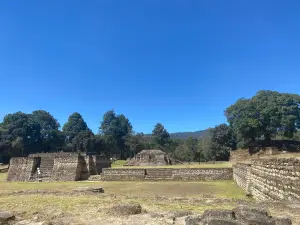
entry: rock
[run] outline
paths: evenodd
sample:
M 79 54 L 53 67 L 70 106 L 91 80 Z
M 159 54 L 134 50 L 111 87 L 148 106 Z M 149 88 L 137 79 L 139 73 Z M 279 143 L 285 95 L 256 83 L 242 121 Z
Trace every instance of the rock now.
M 233 209 L 235 219 L 240 222 L 247 225 L 249 224 L 250 225 L 254 224 L 255 225 L 275 225 L 275 223 L 273 219 L 269 215 L 267 211 L 263 209 L 259 208 L 250 207 L 246 206 L 240 206 Z
M 7 223 L 7 222 L 15 219 L 15 215 L 13 213 L 9 212 L 0 212 L 0 224 L 4 224 Z
M 17 225 L 49 225 L 49 222 L 43 222 L 45 221 L 41 222 L 35 222 L 28 220 L 22 220 L 24 221 L 20 221 L 14 224 Z
M 112 206 L 109 210 L 108 213 L 114 215 L 124 215 L 122 216 L 128 215 L 132 215 L 141 214 L 142 212 L 142 208 L 140 204 L 136 203 L 122 203 L 124 204 L 120 204 Z
M 230 210 L 206 210 L 203 214 L 201 218 L 201 222 L 204 224 L 208 223 L 210 220 L 215 219 L 221 219 L 234 220 L 234 216 L 232 211 Z
M 202 216 L 200 215 L 194 215 L 192 216 L 187 216 L 185 219 L 185 224 L 188 225 L 198 225 L 201 221 Z
M 252 207 L 242 205 L 237 207 L 232 210 L 235 214 L 243 214 L 245 212 L 250 212 L 254 214 L 264 215 L 265 216 L 269 216 L 269 212 L 266 210 L 262 208 Z
M 172 211 L 168 213 L 166 217 L 170 219 L 175 218 L 187 216 L 192 215 L 192 212 L 190 211 Z
M 150 212 L 149 215 L 151 218 L 163 218 L 164 216 L 164 214 L 154 212 Z
M 72 190 L 75 192 L 81 192 L 85 193 L 83 192 L 92 193 L 104 193 L 104 189 L 101 187 L 80 187 Z
M 234 220 L 222 219 L 212 219 L 210 220 L 206 223 L 201 223 L 204 225 L 242 225 L 242 223 L 240 223 Z
M 274 217 L 275 225 L 292 225 L 292 222 L 290 218 L 286 217 L 276 217 L 275 219 Z

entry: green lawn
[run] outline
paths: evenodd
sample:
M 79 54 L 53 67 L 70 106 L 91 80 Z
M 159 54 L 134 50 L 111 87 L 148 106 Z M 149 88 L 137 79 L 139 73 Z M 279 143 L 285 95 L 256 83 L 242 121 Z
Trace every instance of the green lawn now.
M 124 167 L 122 166 L 124 165 L 126 161 L 124 160 L 119 160 L 115 161 L 112 165 L 112 168 Z

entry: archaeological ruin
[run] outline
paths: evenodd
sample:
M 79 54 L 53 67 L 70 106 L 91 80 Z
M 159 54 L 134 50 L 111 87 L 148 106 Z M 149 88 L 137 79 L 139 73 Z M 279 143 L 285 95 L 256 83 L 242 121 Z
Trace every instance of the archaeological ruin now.
M 93 176 L 93 180 L 118 181 L 147 181 L 164 180 L 168 181 L 201 180 L 233 180 L 244 190 L 246 194 L 253 196 L 256 200 L 262 201 L 267 200 L 277 200 L 300 201 L 300 158 L 252 158 L 245 162 L 238 162 L 234 163 L 233 168 L 185 168 L 157 167 L 147 168 L 142 166 L 149 165 L 170 165 L 174 163 L 168 155 L 159 150 L 144 150 L 128 162 L 129 165 L 140 165 L 140 168 L 134 167 L 111 168 L 111 163 L 107 158 L 96 155 L 89 155 L 81 153 L 67 153 L 63 152 L 55 153 L 46 153 L 32 154 L 27 157 L 17 157 L 11 159 L 7 177 L 7 181 L 71 181 L 86 180 Z M 239 155 L 244 153 L 237 151 L 232 156 L 233 159 L 237 159 Z
M 105 157 L 97 155 L 89 155 L 81 153 L 76 153 L 59 152 L 55 153 L 44 153 L 32 154 L 27 157 L 17 157 L 11 158 L 8 172 L 7 181 L 70 181 L 87 180 L 90 175 L 96 175 L 101 173 L 103 168 L 107 168 L 111 166 L 110 161 Z
M 255 199 L 260 201 L 269 200 L 275 200 L 300 201 L 300 158 L 274 158 L 272 159 L 255 159 L 250 162 L 246 163 L 240 162 L 235 164 L 233 168 L 233 177 L 236 182 L 247 194 L 252 195 Z
M 101 177 L 102 180 L 113 181 L 152 181 L 159 180 L 172 181 L 170 180 L 177 181 L 190 181 L 221 180 L 232 180 L 232 168 L 107 168 L 103 170 Z
M 173 159 L 166 153 L 161 150 L 157 150 L 151 149 L 153 150 L 143 150 L 140 152 L 126 163 L 125 165 L 128 166 L 143 166 L 162 165 L 171 165 L 179 163 L 180 162 Z

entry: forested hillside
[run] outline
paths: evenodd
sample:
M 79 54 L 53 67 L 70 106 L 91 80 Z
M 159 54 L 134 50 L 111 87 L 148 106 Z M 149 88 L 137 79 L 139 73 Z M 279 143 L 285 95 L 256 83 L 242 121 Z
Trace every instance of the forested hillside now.
M 205 130 L 203 130 L 192 132 L 180 132 L 170 133 L 170 137 L 173 139 L 188 139 L 190 137 L 196 138 L 209 137 L 211 136 L 211 132 L 213 128 L 209 128 Z

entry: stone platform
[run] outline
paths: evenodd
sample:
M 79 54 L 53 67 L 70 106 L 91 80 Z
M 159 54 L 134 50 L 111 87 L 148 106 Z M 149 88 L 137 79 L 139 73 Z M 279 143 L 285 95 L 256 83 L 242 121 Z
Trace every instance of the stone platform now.
M 101 176 L 101 180 L 112 181 L 129 181 L 133 180 L 138 181 L 158 181 L 160 180 L 165 181 L 169 181 L 176 180 L 174 181 L 185 180 L 202 180 L 200 181 L 209 180 L 232 180 L 232 168 L 104 168 Z

